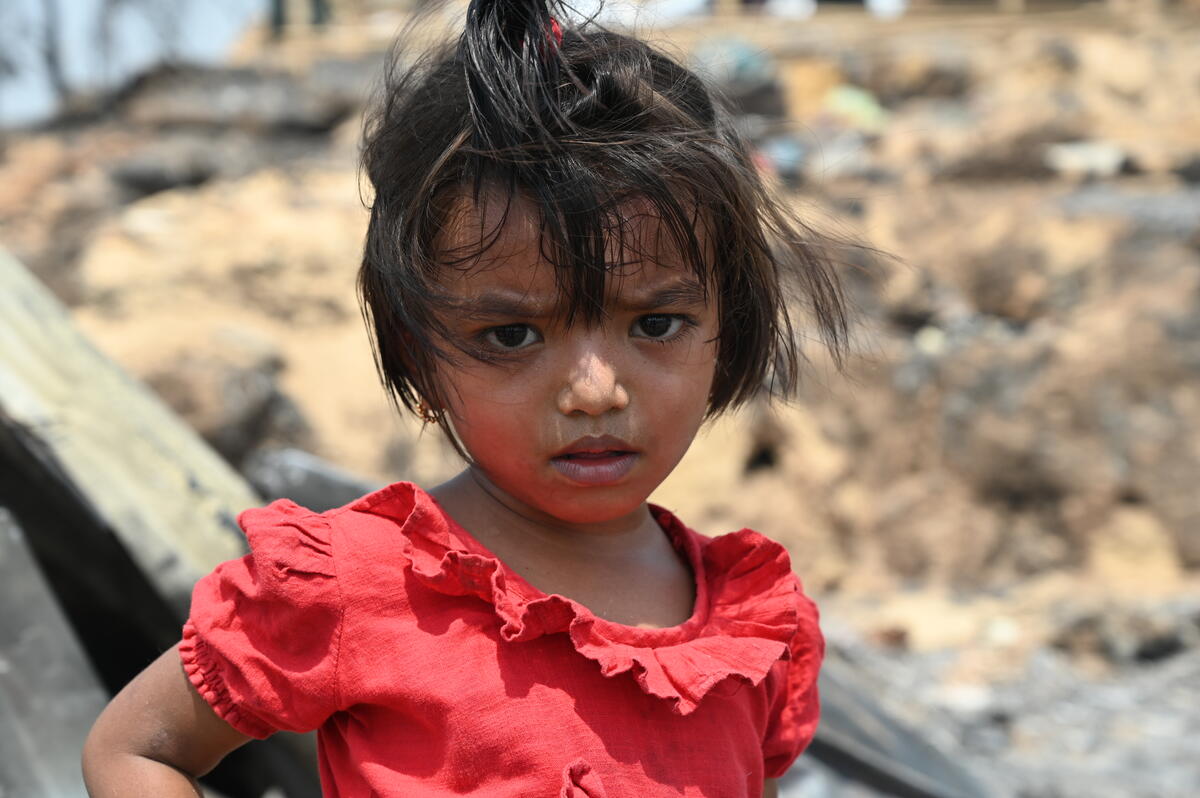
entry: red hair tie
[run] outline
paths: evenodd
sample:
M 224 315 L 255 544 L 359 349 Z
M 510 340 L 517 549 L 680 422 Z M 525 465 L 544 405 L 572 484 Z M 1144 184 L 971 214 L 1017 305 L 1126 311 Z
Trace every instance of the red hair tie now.
M 550 35 L 554 42 L 556 47 L 561 47 L 563 36 L 562 30 L 560 24 L 555 18 L 551 17 L 549 27 L 550 31 Z

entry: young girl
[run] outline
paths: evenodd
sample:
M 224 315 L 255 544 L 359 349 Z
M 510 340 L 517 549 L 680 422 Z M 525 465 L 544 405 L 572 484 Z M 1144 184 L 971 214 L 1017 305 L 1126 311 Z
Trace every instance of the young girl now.
M 847 325 L 838 281 L 808 232 L 769 198 L 729 117 L 696 74 L 636 39 L 582 25 L 570 28 L 546 0 L 473 0 L 460 41 L 394 74 L 365 141 L 364 166 L 375 192 L 359 282 L 381 376 L 394 399 L 444 431 L 469 464 L 459 476 L 428 491 L 402 481 L 324 514 L 281 500 L 239 516 L 252 551 L 198 582 L 182 641 L 129 684 L 99 717 L 84 750 L 85 779 L 92 796 L 197 795 L 197 780 L 235 747 L 278 730 L 318 730 L 321 777 L 329 796 L 764 796 L 812 738 L 818 717 L 816 679 L 824 648 L 815 608 L 802 592 L 783 547 L 748 529 L 709 540 L 646 499 L 679 462 L 705 419 L 743 403 L 768 386 L 794 388 L 800 358 L 785 298 L 794 283 L 840 363 Z

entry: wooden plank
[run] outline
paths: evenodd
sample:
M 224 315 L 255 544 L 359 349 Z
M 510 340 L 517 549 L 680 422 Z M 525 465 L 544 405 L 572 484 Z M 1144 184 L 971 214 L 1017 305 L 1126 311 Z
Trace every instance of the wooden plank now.
M 247 546 L 235 519 L 239 510 L 263 504 L 246 482 L 146 387 L 122 371 L 76 330 L 66 309 L 20 264 L 0 248 L 0 500 L 23 525 L 34 557 L 109 693 L 119 689 L 156 656 L 178 641 L 195 581 L 223 561 L 243 555 Z M 315 798 L 320 795 L 314 752 L 316 735 L 280 734 L 235 750 L 205 780 L 230 798 L 255 798 L 274 786 L 290 798 Z M 67 783 L 79 777 L 79 739 L 71 739 L 72 755 L 38 777 Z M 0 619 L 7 629 L 41 613 L 43 604 L 11 603 L 0 593 L 13 616 Z M 17 733 L 3 739 L 10 746 L 28 743 L 35 721 L 21 721 Z M 17 679 L 36 679 L 37 661 L 13 667 Z M 41 795 L 21 787 L 9 791 L 0 780 L 0 795 Z M 104 700 L 87 708 L 87 728 L 103 706 Z M 9 748 L 0 747 L 0 768 L 8 764 Z M 67 787 L 48 795 L 73 795 Z
M 76 328 L 60 303 L 9 254 L 0 249 L 0 423 L 39 466 L 60 476 L 113 532 L 163 598 L 180 618 L 185 616 L 194 582 L 218 563 L 242 555 L 245 543 L 234 519 L 237 511 L 261 503 L 246 483 L 150 391 L 101 354 Z

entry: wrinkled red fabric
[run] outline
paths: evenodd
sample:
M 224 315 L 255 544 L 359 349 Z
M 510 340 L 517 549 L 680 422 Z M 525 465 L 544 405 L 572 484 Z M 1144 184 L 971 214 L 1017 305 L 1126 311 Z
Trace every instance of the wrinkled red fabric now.
M 322 514 L 283 499 L 238 517 L 252 550 L 246 557 L 223 564 L 196 585 L 180 649 L 187 677 L 220 717 L 244 733 L 262 739 L 277 730 L 318 730 L 320 772 L 326 796 L 582 796 L 617 798 L 675 795 L 732 798 L 761 795 L 763 778 L 780 776 L 812 739 L 818 717 L 817 675 L 824 650 L 815 605 L 804 595 L 782 546 L 748 529 L 710 539 L 687 528 L 668 511 L 652 505 L 652 514 L 696 575 L 696 604 L 692 617 L 677 627 L 647 630 L 606 621 L 571 599 L 542 593 L 511 570 L 449 517 L 429 494 L 404 481 Z

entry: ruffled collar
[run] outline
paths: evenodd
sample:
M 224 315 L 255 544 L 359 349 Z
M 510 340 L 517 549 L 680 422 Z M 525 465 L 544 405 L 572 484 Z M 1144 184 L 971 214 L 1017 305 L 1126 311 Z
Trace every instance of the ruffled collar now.
M 414 484 L 400 481 L 358 501 L 355 509 L 386 515 L 401 523 L 400 540 L 410 573 L 424 585 L 448 596 L 474 596 L 492 605 L 500 624 L 500 637 L 509 642 L 524 642 L 549 634 L 566 633 L 578 654 L 596 662 L 606 678 L 629 672 L 645 693 L 668 701 L 676 714 L 689 715 L 708 693 L 730 678 L 758 685 L 777 661 L 788 657 L 788 644 L 798 629 L 797 586 L 785 548 L 749 529 L 710 539 L 692 531 L 667 510 L 652 504 L 650 510 L 677 550 L 687 558 L 696 580 L 696 601 L 691 617 L 679 626 L 655 629 L 631 627 L 600 618 L 578 602 L 557 594 L 547 595 L 519 576 L 451 518 L 429 494 Z

